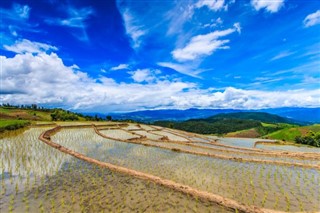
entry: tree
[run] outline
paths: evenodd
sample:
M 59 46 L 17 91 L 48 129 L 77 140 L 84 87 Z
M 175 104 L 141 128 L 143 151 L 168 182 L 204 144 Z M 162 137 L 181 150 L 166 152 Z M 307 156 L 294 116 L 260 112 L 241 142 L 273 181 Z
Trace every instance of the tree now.
M 112 116 L 108 115 L 107 117 L 106 115 L 106 119 L 109 121 L 110 121 L 112 120 Z

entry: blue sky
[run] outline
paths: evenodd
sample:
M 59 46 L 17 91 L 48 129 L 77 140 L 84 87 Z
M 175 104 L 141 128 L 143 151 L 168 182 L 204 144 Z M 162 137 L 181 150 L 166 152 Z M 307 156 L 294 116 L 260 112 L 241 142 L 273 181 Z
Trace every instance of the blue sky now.
M 0 2 L 1 12 L 1 102 L 16 104 L 37 104 L 50 107 L 63 107 L 71 110 L 102 112 L 173 108 L 184 109 L 193 107 L 202 108 L 226 108 L 249 109 L 283 107 L 319 107 L 320 103 L 320 5 L 320 1 L 266 0 L 212 0 L 156 1 L 148 0 L 118 1 L 56 1 L 11 1 L 5 0 Z

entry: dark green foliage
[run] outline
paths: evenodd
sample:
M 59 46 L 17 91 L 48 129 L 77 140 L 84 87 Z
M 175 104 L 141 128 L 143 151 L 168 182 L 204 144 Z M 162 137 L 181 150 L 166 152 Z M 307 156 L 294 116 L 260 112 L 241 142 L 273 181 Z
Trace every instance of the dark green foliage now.
M 298 136 L 295 138 L 295 142 L 300 144 L 304 144 L 317 147 L 320 147 L 320 132 L 315 133 L 312 131 L 311 131 L 305 136 Z
M 284 128 L 283 126 L 278 124 L 279 125 L 271 126 L 260 126 L 256 128 L 257 132 L 261 135 L 266 135 L 276 131 L 280 130 Z
M 250 120 L 254 120 L 262 122 L 271 123 L 292 123 L 292 121 L 288 119 L 277 115 L 261 112 L 239 112 L 235 113 L 228 113 L 226 114 L 224 113 L 213 116 L 206 119 L 204 120 L 217 119 L 228 119 L 233 118 L 237 119 Z
M 71 112 L 60 109 L 54 109 L 52 113 L 51 114 L 52 121 L 72 121 L 79 120 L 79 116 L 74 113 L 71 113 Z
M 156 121 L 154 124 L 156 125 L 183 130 L 186 131 L 198 133 L 203 134 L 224 134 L 230 132 L 259 127 L 262 127 L 261 123 L 257 121 L 250 120 L 232 119 L 211 119 L 207 121 L 205 120 L 207 119 L 194 119 L 186 121 L 182 122 L 162 121 Z

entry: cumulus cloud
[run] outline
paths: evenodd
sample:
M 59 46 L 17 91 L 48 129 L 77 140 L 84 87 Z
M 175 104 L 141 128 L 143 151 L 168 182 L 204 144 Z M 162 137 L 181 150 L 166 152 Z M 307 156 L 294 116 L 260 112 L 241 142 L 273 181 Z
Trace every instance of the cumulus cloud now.
M 196 8 L 200 8 L 205 6 L 209 9 L 215 11 L 216 11 L 220 10 L 225 9 L 226 11 L 227 7 L 225 4 L 225 1 L 223 0 L 199 0 L 196 4 Z
M 160 74 L 161 72 L 158 70 L 142 69 L 138 69 L 138 70 L 130 72 L 127 72 L 132 75 L 131 77 L 134 81 L 139 83 L 146 82 L 150 83 L 151 82 L 155 80 L 156 80 L 156 74 Z
M 317 10 L 317 11 L 313 13 L 308 15 L 304 20 L 303 22 L 305 27 L 310 27 L 315 25 L 320 24 L 320 10 Z
M 58 49 L 57 47 L 43 43 L 37 42 L 31 42 L 30 40 L 24 39 L 23 40 L 19 40 L 17 41 L 12 45 L 3 45 L 4 49 L 17 53 L 37 53 L 49 51 L 57 51 Z
M 118 64 L 120 65 L 111 68 L 112 71 L 119 70 L 129 69 L 129 65 L 127 64 Z
M 271 13 L 275 13 L 275 12 L 279 11 L 284 4 L 285 0 L 251 0 L 251 4 L 254 8 L 254 9 L 258 11 L 262 9 L 264 9 Z
M 201 89 L 197 84 L 188 82 L 183 82 L 177 79 L 170 80 L 167 78 L 156 78 L 161 74 L 159 70 L 142 69 L 131 72 L 134 83 L 118 83 L 111 78 L 102 77 L 96 78 L 90 77 L 77 66 L 66 66 L 61 58 L 55 53 L 51 53 L 41 52 L 36 54 L 28 53 L 19 53 L 12 57 L 0 56 L 2 65 L 1 90 L 1 103 L 24 104 L 29 104 L 33 103 L 46 105 L 63 107 L 71 109 L 85 110 L 105 112 L 108 111 L 126 111 L 150 108 L 188 108 L 192 107 L 207 108 L 233 108 L 250 109 L 272 107 L 313 106 L 319 107 L 320 103 L 320 89 L 310 90 L 267 91 L 236 89 L 238 88 L 229 87 L 220 91 L 215 91 L 211 89 Z
M 227 39 L 223 40 L 219 40 L 220 37 L 223 37 L 232 33 L 236 31 L 238 29 L 234 28 L 231 28 L 226 30 L 220 31 L 215 31 L 211 33 L 203 35 L 199 35 L 192 37 L 190 41 L 185 47 L 176 49 L 171 53 L 176 60 L 181 61 L 193 60 L 202 56 L 206 56 L 210 55 L 215 51 L 219 49 L 226 49 L 230 47 L 224 45 L 230 42 Z

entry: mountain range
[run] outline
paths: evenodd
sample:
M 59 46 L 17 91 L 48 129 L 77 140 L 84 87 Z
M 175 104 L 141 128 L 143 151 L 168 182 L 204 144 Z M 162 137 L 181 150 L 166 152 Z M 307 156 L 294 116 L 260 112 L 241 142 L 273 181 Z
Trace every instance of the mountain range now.
M 159 120 L 167 120 L 180 121 L 192 119 L 205 118 L 219 114 L 224 113 L 250 112 L 264 112 L 276 115 L 292 120 L 305 124 L 320 123 L 320 108 L 291 108 L 273 108 L 257 110 L 251 110 L 229 109 L 202 109 L 192 108 L 184 110 L 175 109 L 153 110 L 149 110 L 139 111 L 124 113 L 111 113 L 107 114 L 99 113 L 83 113 L 89 115 L 94 115 L 96 114 L 100 117 L 104 117 L 107 115 L 111 115 L 113 119 L 122 120 L 129 119 L 142 122 L 151 122 Z

